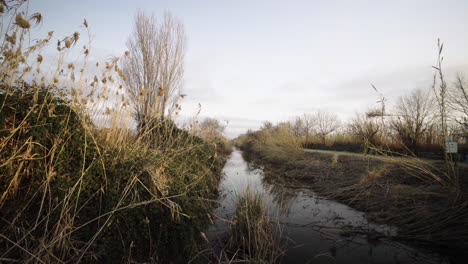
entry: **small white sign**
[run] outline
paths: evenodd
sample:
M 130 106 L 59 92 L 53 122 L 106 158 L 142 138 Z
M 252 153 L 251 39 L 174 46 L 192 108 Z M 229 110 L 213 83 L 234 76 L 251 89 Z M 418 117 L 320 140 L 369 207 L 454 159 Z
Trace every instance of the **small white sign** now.
M 446 148 L 446 152 L 449 153 L 457 153 L 458 151 L 457 141 L 447 141 L 445 142 Z

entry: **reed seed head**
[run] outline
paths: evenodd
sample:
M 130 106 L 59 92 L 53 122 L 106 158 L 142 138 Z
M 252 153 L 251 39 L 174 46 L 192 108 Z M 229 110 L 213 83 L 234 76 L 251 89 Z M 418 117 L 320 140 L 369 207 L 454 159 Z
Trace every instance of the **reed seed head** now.
M 39 24 L 41 23 L 43 18 L 41 13 L 34 13 L 29 19 L 30 21 L 34 21 L 35 24 Z
M 65 46 L 66 48 L 70 48 L 72 43 L 71 43 L 70 39 L 66 38 L 68 39 L 65 39 Z
M 21 14 L 17 14 L 15 20 L 15 24 L 24 29 L 29 29 L 31 27 L 30 22 L 26 19 L 23 18 Z

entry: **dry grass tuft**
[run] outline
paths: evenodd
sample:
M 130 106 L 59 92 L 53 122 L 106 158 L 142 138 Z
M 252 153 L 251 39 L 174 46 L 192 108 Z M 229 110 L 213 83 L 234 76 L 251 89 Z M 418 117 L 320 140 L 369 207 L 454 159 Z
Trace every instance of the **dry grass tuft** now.
M 229 239 L 225 248 L 225 255 L 231 256 L 230 263 L 235 262 L 262 263 L 278 263 L 283 253 L 280 246 L 279 235 L 279 230 L 275 230 L 275 226 L 272 222 L 268 214 L 268 210 L 261 196 L 250 189 L 248 189 L 238 196 L 238 201 L 236 214 L 230 227 L 229 234 Z
M 331 159 L 331 163 L 332 165 L 336 165 L 339 161 L 339 159 L 340 155 L 338 154 L 334 154 Z
M 367 174 L 366 174 L 360 178 L 359 182 L 362 184 L 369 184 L 374 182 L 387 175 L 388 175 L 389 164 L 385 164 L 385 165 L 377 167 L 367 171 Z
M 17 14 L 15 20 L 16 25 L 17 25 L 23 29 L 29 29 L 31 26 L 30 22 L 26 19 L 25 20 L 21 14 Z

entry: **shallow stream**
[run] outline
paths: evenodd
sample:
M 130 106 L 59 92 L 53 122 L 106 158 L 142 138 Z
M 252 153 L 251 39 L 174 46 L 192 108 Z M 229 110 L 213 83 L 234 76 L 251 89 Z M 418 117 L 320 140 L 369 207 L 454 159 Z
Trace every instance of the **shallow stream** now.
M 222 247 L 220 238 L 226 230 L 227 226 L 225 219 L 232 219 L 236 209 L 237 195 L 249 188 L 261 193 L 269 208 L 270 217 L 279 224 L 283 243 L 287 249 L 285 255 L 282 259 L 282 263 L 449 263 L 448 259 L 440 255 L 395 242 L 389 239 L 375 238 L 383 234 L 390 237 L 398 232 L 397 227 L 373 224 L 368 222 L 364 213 L 355 210 L 345 205 L 320 197 L 310 188 L 289 184 L 265 178 L 263 170 L 245 161 L 240 151 L 234 150 L 225 165 L 220 186 L 219 204 L 214 213 L 216 216 L 213 224 L 207 232 L 208 239 L 215 245 Z

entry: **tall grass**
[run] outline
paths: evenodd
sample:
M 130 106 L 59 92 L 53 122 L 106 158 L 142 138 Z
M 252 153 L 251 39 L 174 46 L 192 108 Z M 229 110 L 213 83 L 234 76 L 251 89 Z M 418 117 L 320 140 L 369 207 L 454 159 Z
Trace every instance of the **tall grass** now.
M 90 40 L 80 49 L 81 33 L 75 32 L 58 40 L 56 58 L 41 55 L 52 44 L 53 32 L 37 41 L 28 38 L 42 17 L 39 13 L 29 14 L 28 1 L 5 1 L 0 4 L 2 12 L 0 74 L 0 261 L 26 263 L 117 262 L 149 262 L 182 261 L 196 250 L 201 239 L 199 231 L 208 224 L 209 200 L 214 197 L 218 180 L 217 172 L 223 161 L 222 142 L 204 141 L 188 129 L 180 129 L 169 117 L 165 121 L 155 122 L 150 137 L 136 134 L 132 128 L 132 108 L 119 81 L 124 77 L 119 67 L 119 58 L 112 58 L 105 62 L 90 62 L 91 45 Z M 83 29 L 90 36 L 89 24 L 84 20 Z M 68 59 L 71 54 L 80 56 L 76 61 Z
M 224 251 L 225 256 L 229 259 L 231 263 L 239 262 L 258 263 L 278 263 L 282 255 L 279 230 L 272 221 L 269 216 L 268 208 L 262 199 L 261 195 L 248 188 L 246 191 L 238 196 L 238 202 L 235 216 L 229 228 L 228 232 L 229 238 L 226 244 Z
M 234 140 L 234 144 L 245 150 L 253 151 L 262 157 L 272 162 L 281 162 L 285 159 L 290 158 L 295 158 L 300 157 L 303 153 L 303 151 L 300 138 L 293 134 L 289 125 L 285 123 L 281 123 L 271 127 L 265 127 L 255 132 L 248 133 L 247 135 L 241 136 Z

